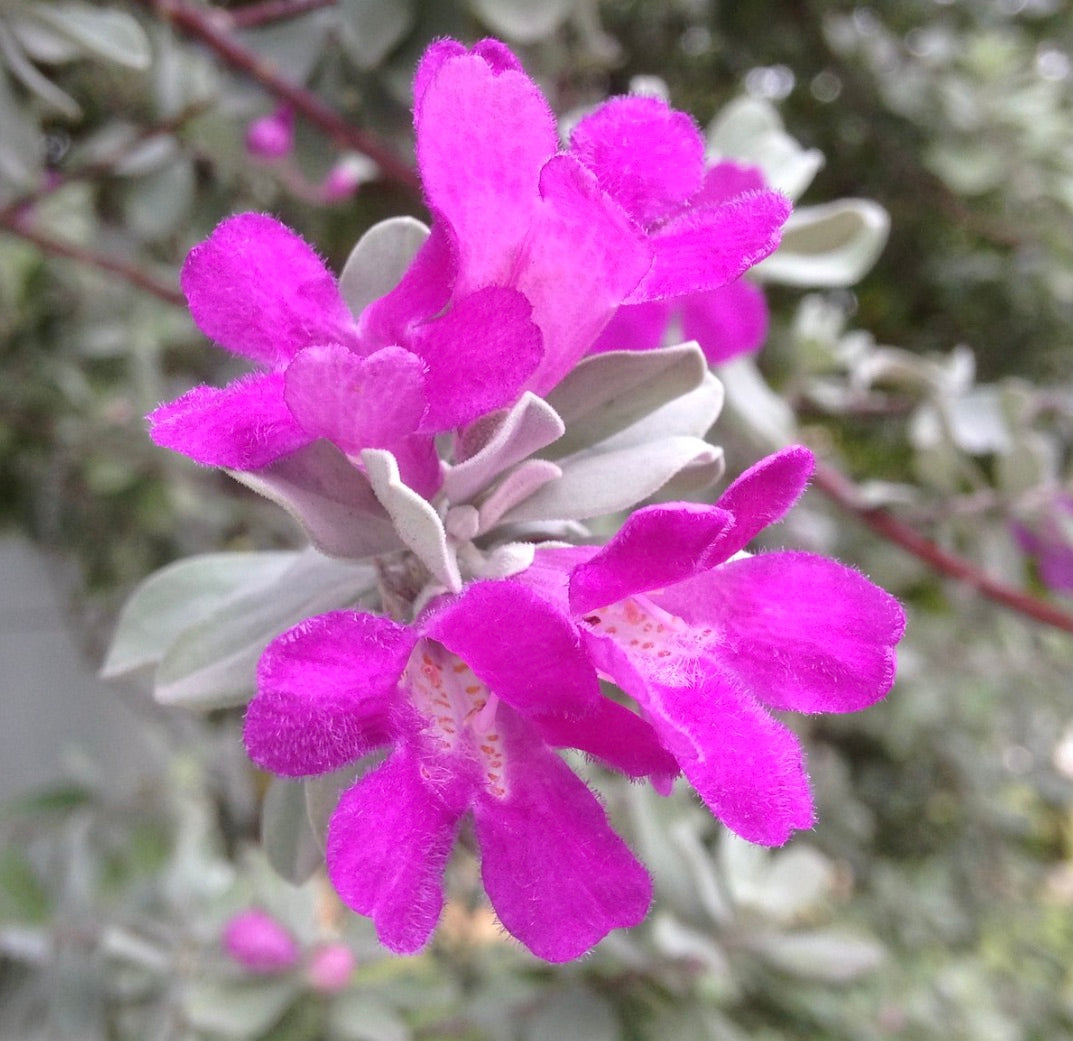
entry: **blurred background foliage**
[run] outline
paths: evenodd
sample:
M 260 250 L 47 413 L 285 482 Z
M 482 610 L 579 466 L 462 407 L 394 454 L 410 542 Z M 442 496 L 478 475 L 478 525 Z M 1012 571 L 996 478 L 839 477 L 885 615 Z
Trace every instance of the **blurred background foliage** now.
M 153 568 L 198 551 L 295 546 L 297 535 L 281 512 L 226 479 L 152 447 L 141 417 L 160 401 L 238 370 L 197 332 L 183 309 L 176 276 L 185 253 L 226 214 L 250 208 L 277 212 L 339 266 L 363 230 L 389 214 L 425 214 L 410 179 L 409 81 L 416 58 L 435 35 L 507 38 L 563 114 L 654 76 L 704 125 L 742 92 L 773 103 L 795 139 L 827 157 L 804 203 L 858 195 L 879 201 L 893 218 L 888 249 L 858 286 L 821 293 L 771 288 L 772 332 L 757 365 L 725 373 L 734 403 L 712 434 L 740 469 L 781 439 L 803 438 L 856 484 L 821 483 L 777 534 L 780 541 L 851 561 L 906 600 L 912 616 L 896 690 L 875 710 L 804 725 L 821 818 L 817 831 L 772 854 L 729 838 L 681 792 L 665 801 L 593 771 L 592 779 L 655 876 L 658 896 L 650 921 L 571 967 L 547 968 L 503 940 L 473 892 L 474 864 L 454 863 L 450 915 L 430 953 L 401 961 L 380 952 L 366 922 L 341 913 L 317 876 L 297 887 L 277 877 L 255 845 L 264 784 L 245 763 L 233 715 L 196 718 L 146 707 L 144 729 L 159 769 L 133 790 L 115 791 L 102 763 L 59 787 L 7 804 L 0 818 L 0 1037 L 55 1038 L 517 1039 L 521 1041 L 962 1038 L 1011 1041 L 1073 1037 L 1073 722 L 1069 614 L 1073 423 L 1073 11 L 1061 0 L 913 0 L 867 7 L 815 0 L 738 4 L 704 0 L 273 0 L 213 5 L 174 1 L 0 0 L 0 505 L 4 527 L 27 534 L 63 562 L 73 609 L 90 650 L 98 656 L 125 594 Z M 312 983 L 305 963 L 264 978 L 226 960 L 218 939 L 227 916 L 251 904 L 268 909 L 308 949 L 342 937 L 358 960 L 347 987 L 329 994 Z M 951 582 L 929 551 L 912 556 L 851 518 L 875 507 L 962 564 L 971 582 Z M 246 146 L 248 128 L 286 103 L 296 110 L 296 148 L 275 159 Z M 980 596 L 981 574 L 1052 614 L 1050 626 Z M 294 879 L 304 875 L 282 846 L 267 855 Z

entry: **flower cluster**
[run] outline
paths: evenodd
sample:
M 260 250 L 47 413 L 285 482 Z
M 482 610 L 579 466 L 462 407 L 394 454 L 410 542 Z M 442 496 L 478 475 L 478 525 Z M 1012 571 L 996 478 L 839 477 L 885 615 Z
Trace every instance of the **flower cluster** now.
M 579 123 L 564 146 L 546 100 L 503 44 L 486 40 L 469 49 L 445 39 L 427 50 L 413 83 L 417 154 L 432 226 L 402 219 L 370 230 L 336 281 L 308 244 L 270 217 L 249 213 L 229 219 L 191 253 L 181 279 L 196 323 L 221 346 L 262 366 L 224 388 L 198 387 L 151 414 L 152 438 L 205 464 L 223 467 L 288 507 L 323 553 L 376 563 L 374 585 L 363 598 L 267 637 L 243 731 L 251 759 L 282 778 L 310 778 L 348 769 L 355 777 L 332 813 L 325 844 L 328 875 L 345 904 L 371 918 L 388 948 L 411 953 L 426 944 L 442 911 L 444 867 L 463 825 L 472 826 L 486 892 L 503 927 L 541 958 L 557 962 L 581 956 L 612 929 L 639 924 L 651 905 L 651 881 L 593 793 L 557 750 L 572 749 L 665 793 L 681 774 L 725 825 L 752 842 L 779 845 L 815 819 L 799 741 L 767 711 L 844 712 L 870 705 L 890 689 L 904 618 L 897 602 L 850 568 L 803 552 L 746 553 L 755 535 L 784 516 L 804 490 L 814 462 L 807 448 L 785 448 L 734 480 L 715 505 L 676 501 L 637 507 L 607 544 L 597 546 L 582 522 L 634 508 L 657 492 L 709 484 L 721 474 L 721 453 L 702 439 L 718 413 L 722 393 L 695 345 L 645 351 L 624 332 L 633 316 L 702 315 L 719 293 L 743 326 L 758 323 L 753 291 L 735 280 L 776 247 L 790 204 L 749 172 L 723 163 L 706 170 L 703 142 L 690 118 L 654 98 L 614 98 Z M 379 750 L 383 761 L 365 769 L 363 757 Z

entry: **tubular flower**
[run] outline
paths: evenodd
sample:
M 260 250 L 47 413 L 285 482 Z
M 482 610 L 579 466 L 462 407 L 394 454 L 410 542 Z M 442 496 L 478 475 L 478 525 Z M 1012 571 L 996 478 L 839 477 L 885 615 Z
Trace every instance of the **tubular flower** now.
M 571 136 L 571 150 L 595 174 L 599 182 L 646 229 L 658 258 L 640 290 L 617 311 L 594 350 L 649 349 L 658 346 L 671 319 L 680 314 L 683 336 L 696 340 L 713 365 L 758 349 L 767 333 L 767 309 L 762 290 L 740 279 L 744 271 L 772 251 L 778 243 L 776 224 L 770 241 L 762 244 L 755 236 L 754 212 L 760 206 L 781 212 L 780 225 L 791 208 L 786 198 L 768 190 L 760 170 L 724 161 L 705 169 L 705 142 L 691 119 L 656 97 L 627 96 L 613 99 L 577 124 Z
M 825 558 L 798 552 L 739 553 L 760 530 L 781 518 L 802 492 L 813 467 L 811 452 L 797 446 L 763 460 L 732 484 L 715 507 L 680 503 L 649 507 L 635 512 L 603 548 L 538 549 L 534 565 L 521 578 L 572 614 L 591 662 L 635 700 L 662 743 L 712 812 L 742 838 L 774 846 L 814 823 L 814 810 L 800 746 L 794 734 L 765 711 L 844 712 L 864 708 L 882 697 L 894 682 L 894 647 L 904 630 L 904 615 L 897 601 L 853 570 Z
M 328 438 L 352 458 L 368 447 L 391 450 L 410 486 L 430 495 L 440 478 L 432 437 L 515 402 L 525 389 L 543 395 L 558 383 L 591 348 L 619 306 L 710 288 L 731 280 L 774 248 L 789 205 L 776 193 L 756 190 L 729 201 L 692 207 L 677 198 L 678 212 L 651 231 L 630 199 L 602 187 L 602 168 L 559 148 L 555 119 L 543 95 L 505 45 L 487 39 L 469 51 L 453 40 L 431 44 L 419 65 L 413 86 L 416 151 L 425 197 L 434 219 L 430 235 L 397 286 L 353 316 L 325 265 L 301 238 L 268 216 L 247 213 L 226 220 L 189 255 L 180 279 L 197 326 L 223 347 L 265 367 L 221 389 L 201 385 L 149 415 L 153 439 L 204 464 L 239 470 L 258 470 L 319 438 Z M 658 154 L 659 176 L 674 180 L 677 154 Z M 636 160 L 646 159 L 647 139 L 638 139 Z
M 440 480 L 432 435 L 467 422 L 514 399 L 541 357 L 540 334 L 531 321 L 529 304 L 517 291 L 488 285 L 451 304 L 406 280 L 395 290 L 395 306 L 403 298 L 409 305 L 409 321 L 398 322 L 388 338 L 354 318 L 322 260 L 298 235 L 268 216 L 249 213 L 226 220 L 188 256 L 180 278 L 196 324 L 220 345 L 267 368 L 220 389 L 201 385 L 150 414 L 151 434 L 156 443 L 183 452 L 200 463 L 240 470 L 259 469 L 323 436 L 354 457 L 364 448 L 387 448 L 395 454 L 413 486 L 431 492 Z
M 597 676 L 569 619 L 526 587 L 509 580 L 471 584 L 462 594 L 434 606 L 413 627 L 361 612 L 335 612 L 310 619 L 270 643 L 259 665 L 257 692 L 244 721 L 246 749 L 257 764 L 282 776 L 305 777 L 338 770 L 379 746 L 392 747 L 386 760 L 343 793 L 329 825 L 326 856 L 330 880 L 349 907 L 373 918 L 382 943 L 399 953 L 415 952 L 427 942 L 443 907 L 443 871 L 463 817 L 472 817 L 484 886 L 504 928 L 549 962 L 577 958 L 613 928 L 635 926 L 646 914 L 652 893 L 648 875 L 609 825 L 598 799 L 551 748 L 570 742 L 634 776 L 673 775 L 677 768 L 643 720 L 600 694 Z M 508 618 L 525 619 L 506 640 L 501 629 Z

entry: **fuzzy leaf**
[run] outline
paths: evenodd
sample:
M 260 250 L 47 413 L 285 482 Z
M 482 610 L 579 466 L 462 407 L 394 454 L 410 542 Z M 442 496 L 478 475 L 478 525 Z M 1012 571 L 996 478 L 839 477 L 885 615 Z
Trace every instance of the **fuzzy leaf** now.
M 365 232 L 354 247 L 343 267 L 339 280 L 340 292 L 355 316 L 360 315 L 370 303 L 394 289 L 401 279 L 428 236 L 429 228 L 414 217 L 402 216 L 381 221 Z
M 152 54 L 149 39 L 136 19 L 128 13 L 112 8 L 103 9 L 86 3 L 67 2 L 48 5 L 39 3 L 32 8 L 36 18 L 70 40 L 88 56 L 96 57 L 135 69 L 142 70 L 149 68 Z
M 270 588 L 294 565 L 300 554 L 289 552 L 264 552 L 260 553 L 219 553 L 202 555 L 183 560 L 157 571 L 138 586 L 123 608 L 101 674 L 105 679 L 114 679 L 158 663 L 186 628 L 195 620 L 227 606 L 252 590 Z
M 780 247 L 754 269 L 756 276 L 765 281 L 804 287 L 842 287 L 854 284 L 870 270 L 886 243 L 890 224 L 888 212 L 876 203 L 862 199 L 844 199 L 824 205 L 800 208 L 793 213 L 784 227 Z
M 548 394 L 548 401 L 567 425 L 567 432 L 547 455 L 551 458 L 567 455 L 605 439 L 700 385 L 708 371 L 705 358 L 694 342 L 648 351 L 615 351 L 597 354 L 583 360 Z
M 418 557 L 435 577 L 449 590 L 457 593 L 462 587 L 461 578 L 453 551 L 448 545 L 446 533 L 442 520 L 429 502 L 402 482 L 394 456 L 385 449 L 366 449 L 362 454 L 374 492 L 394 523 L 400 538 Z
M 261 825 L 261 842 L 268 861 L 280 876 L 295 885 L 303 884 L 322 862 L 322 849 L 310 821 L 303 782 L 275 777 L 270 784 L 263 803 Z
M 466 459 L 448 470 L 444 478 L 444 492 L 453 503 L 467 502 L 503 471 L 557 440 L 564 433 L 564 423 L 551 405 L 527 391 L 508 412 L 489 421 L 486 417 L 471 425 L 463 437 L 471 451 Z M 484 440 L 479 448 L 472 447 L 470 442 Z
M 411 0 L 342 0 L 340 7 L 344 26 L 343 43 L 350 55 L 361 69 L 374 69 L 407 33 L 413 20 Z
M 302 528 L 314 546 L 328 556 L 358 559 L 399 548 L 402 544 L 387 514 L 376 498 L 367 478 L 331 442 L 319 440 L 256 471 L 228 471 L 233 478 L 286 509 Z
M 256 663 L 269 640 L 305 617 L 354 604 L 375 582 L 375 571 L 368 566 L 341 563 L 310 550 L 298 556 L 292 567 L 274 583 L 247 591 L 187 627 L 166 653 L 156 673 L 155 697 L 160 703 L 206 709 L 244 704 L 254 693 Z

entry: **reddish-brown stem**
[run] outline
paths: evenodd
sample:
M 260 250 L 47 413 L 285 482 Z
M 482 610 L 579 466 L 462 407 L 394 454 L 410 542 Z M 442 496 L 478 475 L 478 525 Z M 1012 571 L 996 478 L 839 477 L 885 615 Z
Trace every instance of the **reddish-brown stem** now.
M 885 509 L 863 505 L 857 488 L 849 479 L 827 464 L 817 462 L 813 485 L 876 533 L 922 560 L 937 572 L 965 583 L 990 599 L 1037 621 L 1069 633 L 1073 633 L 1073 617 L 1060 609 L 1021 590 L 1007 585 L 989 576 L 972 563 L 943 549 L 902 522 Z
M 247 29 L 288 19 L 316 10 L 335 5 L 338 0 L 262 0 L 262 2 L 251 4 L 229 11 L 228 16 L 230 26 L 235 29 Z
M 257 82 L 272 94 L 291 105 L 293 109 L 322 130 L 339 146 L 360 152 L 374 161 L 385 176 L 415 193 L 419 193 L 420 181 L 412 166 L 369 134 L 351 124 L 313 93 L 281 76 L 272 65 L 236 41 L 226 28 L 231 16 L 223 12 L 205 12 L 181 0 L 141 0 L 182 31 L 199 40 L 217 53 L 225 62 Z
M 45 253 L 70 259 L 118 275 L 130 284 L 172 305 L 186 307 L 186 301 L 182 294 L 175 286 L 161 281 L 149 274 L 140 266 L 94 250 L 59 239 L 30 227 L 26 220 L 5 212 L 0 215 L 0 228 L 20 237 L 29 242 Z

